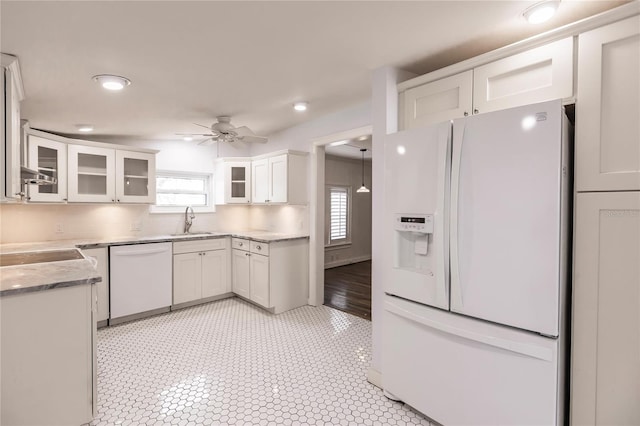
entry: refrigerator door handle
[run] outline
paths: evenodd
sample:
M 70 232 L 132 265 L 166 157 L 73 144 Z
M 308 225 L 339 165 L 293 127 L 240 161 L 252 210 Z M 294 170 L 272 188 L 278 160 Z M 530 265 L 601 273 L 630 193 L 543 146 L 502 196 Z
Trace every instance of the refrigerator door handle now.
M 449 248 L 448 243 L 449 239 L 447 210 L 449 201 L 450 181 L 451 154 L 452 134 L 452 126 L 450 122 L 445 126 L 441 127 L 439 134 L 438 182 L 442 182 L 438 187 L 438 191 L 436 205 L 436 213 L 434 241 L 437 248 L 436 261 L 437 275 L 437 285 L 438 299 L 444 301 L 445 306 L 449 306 L 449 298 L 448 279 L 449 272 L 447 268 L 449 260 Z
M 458 241 L 458 209 L 460 178 L 462 147 L 464 139 L 465 126 L 463 120 L 455 120 L 453 127 L 452 149 L 451 170 L 451 188 L 450 211 L 450 265 L 451 283 L 450 290 L 452 299 L 450 305 L 453 306 L 453 299 L 456 298 L 461 306 L 463 305 L 462 290 L 460 286 L 459 264 Z
M 385 310 L 389 312 L 422 325 L 449 335 L 455 336 L 512 352 L 549 362 L 553 361 L 553 351 L 548 348 L 514 341 L 485 334 L 453 326 L 442 322 L 429 319 L 421 316 L 402 308 L 391 302 L 385 301 Z

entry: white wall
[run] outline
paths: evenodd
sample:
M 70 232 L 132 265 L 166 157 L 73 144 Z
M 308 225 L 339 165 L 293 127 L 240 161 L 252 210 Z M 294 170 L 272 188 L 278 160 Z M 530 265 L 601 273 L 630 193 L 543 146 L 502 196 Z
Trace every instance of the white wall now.
M 362 185 L 362 161 L 327 155 L 325 159 L 325 185 L 351 186 L 351 244 L 325 248 L 324 262 L 326 268 L 328 268 L 371 259 L 371 193 L 357 193 L 356 190 Z M 371 181 L 371 161 L 365 161 L 365 181 L 369 189 L 373 192 Z M 325 242 L 328 226 L 328 218 L 325 214 Z

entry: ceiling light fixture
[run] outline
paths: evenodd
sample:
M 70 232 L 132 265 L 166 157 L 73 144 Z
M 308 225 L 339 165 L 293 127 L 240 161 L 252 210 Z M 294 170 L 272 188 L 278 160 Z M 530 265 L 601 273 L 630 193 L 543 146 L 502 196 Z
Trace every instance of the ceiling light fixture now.
M 299 111 L 306 111 L 308 107 L 308 103 L 306 102 L 295 102 L 293 106 L 294 110 Z
M 340 140 L 338 141 L 332 142 L 328 145 L 331 147 L 333 147 L 347 144 L 350 141 L 348 140 Z
M 83 132 L 85 133 L 92 132 L 94 129 L 94 127 L 90 125 L 86 124 L 80 124 L 76 126 L 76 127 L 79 132 Z
M 359 193 L 368 193 L 371 191 L 365 186 L 364 179 L 364 153 L 368 150 L 365 148 L 361 148 L 360 150 L 362 153 L 362 186 L 356 191 Z
M 118 91 L 131 84 L 130 80 L 124 77 L 113 75 L 104 74 L 98 75 L 92 77 L 94 81 L 98 82 L 104 89 L 112 91 Z
M 551 18 L 555 13 L 558 8 L 560 1 L 554 0 L 552 1 L 544 1 L 533 5 L 527 8 L 523 13 L 524 18 L 531 24 L 539 24 L 545 22 Z
M 186 141 L 192 141 L 193 139 L 194 138 L 190 136 L 187 136 L 183 137 L 183 140 Z

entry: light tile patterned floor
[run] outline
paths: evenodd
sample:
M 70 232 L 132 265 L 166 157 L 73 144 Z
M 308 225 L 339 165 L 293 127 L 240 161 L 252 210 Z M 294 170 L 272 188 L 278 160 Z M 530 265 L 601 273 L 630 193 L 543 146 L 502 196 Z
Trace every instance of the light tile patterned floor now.
M 130 323 L 103 329 L 98 331 L 98 413 L 92 425 L 164 425 L 168 424 L 195 425 L 429 425 L 428 421 L 400 403 L 393 402 L 384 397 L 381 391 L 366 381 L 366 373 L 370 363 L 371 322 L 327 307 L 304 307 L 278 315 L 272 315 L 237 298 L 233 298 L 194 307 Z

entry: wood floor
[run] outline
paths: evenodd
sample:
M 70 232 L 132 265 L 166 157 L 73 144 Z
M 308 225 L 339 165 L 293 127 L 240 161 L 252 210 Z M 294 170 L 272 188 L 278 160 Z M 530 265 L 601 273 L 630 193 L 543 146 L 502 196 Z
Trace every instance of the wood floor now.
M 371 319 L 371 261 L 367 261 L 325 270 L 324 304 L 331 307 L 341 310 L 366 319 Z

